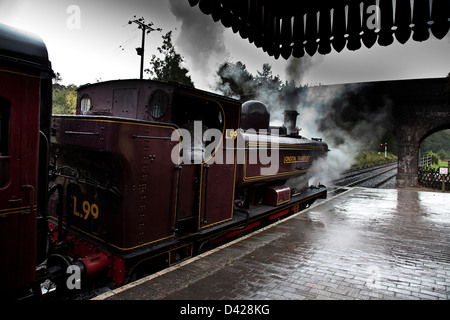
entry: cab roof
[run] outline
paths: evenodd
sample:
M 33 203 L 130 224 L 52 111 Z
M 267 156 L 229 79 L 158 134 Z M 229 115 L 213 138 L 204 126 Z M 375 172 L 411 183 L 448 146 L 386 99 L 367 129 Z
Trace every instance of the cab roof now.
M 52 73 L 51 64 L 48 58 L 48 52 L 45 44 L 41 38 L 31 33 L 0 23 L 0 60 L 2 64 L 13 65 L 18 65 L 25 66 L 31 69 L 35 69 Z

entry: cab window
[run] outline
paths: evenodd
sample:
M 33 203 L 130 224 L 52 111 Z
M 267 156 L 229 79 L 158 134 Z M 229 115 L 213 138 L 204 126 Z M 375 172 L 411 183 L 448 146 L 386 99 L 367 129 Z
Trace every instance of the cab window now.
M 10 157 L 9 153 L 10 149 L 10 113 L 11 109 L 9 101 L 7 99 L 0 97 L 0 188 L 8 184 L 10 178 L 9 169 Z

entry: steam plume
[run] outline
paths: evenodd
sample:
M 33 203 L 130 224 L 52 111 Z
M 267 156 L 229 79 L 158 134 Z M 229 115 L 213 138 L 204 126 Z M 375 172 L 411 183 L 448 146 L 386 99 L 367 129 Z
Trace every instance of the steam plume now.
M 205 15 L 198 10 L 192 10 L 187 1 L 173 0 L 169 0 L 170 4 L 170 10 L 181 23 L 181 31 L 176 41 L 176 43 L 180 50 L 186 57 L 186 62 L 192 80 L 197 88 L 208 90 L 210 89 L 211 84 L 215 83 L 214 79 L 217 66 L 217 61 L 224 61 L 228 53 L 225 47 L 224 29 L 222 25 L 213 21 L 210 16 Z
M 319 86 L 308 88 L 302 95 L 298 108 L 300 125 L 302 129 L 301 134 L 308 137 L 322 137 L 329 146 L 330 151 L 326 161 L 320 160 L 314 163 L 308 175 L 310 179 L 309 184 L 314 185 L 318 183 L 329 185 L 331 181 L 339 177 L 342 172 L 348 169 L 354 164 L 357 154 L 375 143 L 381 138 L 383 131 L 378 124 L 388 122 L 391 105 L 389 100 L 383 100 L 381 105 L 375 111 L 364 103 L 364 84 L 349 84 L 347 85 Z M 359 109 L 359 114 L 353 119 L 345 111 Z M 359 97 L 357 102 L 353 101 L 355 97 Z
M 339 126 L 340 119 L 331 104 L 343 98 L 349 92 L 355 92 L 359 90 L 359 85 L 347 86 L 320 86 L 316 88 L 299 88 L 308 72 L 322 61 L 323 57 L 319 55 L 312 57 L 306 56 L 300 59 L 291 58 L 287 62 L 285 71 L 290 85 L 285 87 L 283 92 L 268 90 L 261 90 L 254 92 L 254 99 L 260 100 L 267 105 L 271 114 L 271 125 L 282 125 L 284 117 L 283 113 L 285 109 L 297 110 L 300 115 L 297 122 L 302 129 L 300 134 L 308 138 L 315 137 L 321 137 L 328 143 L 330 150 L 327 161 L 318 161 L 313 165 L 310 176 L 310 184 L 315 184 L 319 182 L 326 184 L 339 176 L 341 172 L 351 167 L 358 152 L 370 141 L 378 138 L 378 132 L 372 126 L 374 114 L 368 113 L 366 119 L 345 130 Z M 181 31 L 176 41 L 177 46 L 186 57 L 186 63 L 196 87 L 208 90 L 215 89 L 210 86 L 218 82 L 216 78 L 217 62 L 225 61 L 228 55 L 225 45 L 224 29 L 219 23 L 214 23 L 210 16 L 205 15 L 197 10 L 192 10 L 187 1 L 169 0 L 171 11 L 181 23 Z M 242 75 L 236 74 L 233 78 L 238 83 Z M 247 85 L 244 78 L 241 86 Z M 383 117 L 381 112 L 377 117 Z
M 318 55 L 311 57 L 306 55 L 301 58 L 294 58 L 292 57 L 288 59 L 287 64 L 285 69 L 286 75 L 288 81 L 294 81 L 299 85 L 303 83 L 305 76 L 309 73 L 311 69 L 319 64 L 323 61 L 323 55 Z

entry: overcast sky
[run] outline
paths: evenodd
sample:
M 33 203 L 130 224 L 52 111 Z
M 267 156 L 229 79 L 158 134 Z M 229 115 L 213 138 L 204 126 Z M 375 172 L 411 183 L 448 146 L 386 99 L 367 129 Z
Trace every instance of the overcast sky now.
M 213 81 L 217 66 L 228 58 L 232 61 L 242 61 L 253 74 L 262 69 L 263 63 L 269 63 L 272 67 L 273 73 L 280 75 L 283 81 L 289 78 L 285 71 L 288 64 L 301 64 L 303 70 L 295 79 L 297 83 L 324 84 L 436 77 L 445 77 L 450 71 L 450 33 L 444 40 L 436 40 L 431 35 L 430 40 L 420 43 L 410 40 L 403 46 L 394 41 L 394 45 L 383 47 L 376 44 L 370 49 L 364 48 L 353 52 L 345 49 L 340 53 L 333 52 L 324 56 L 317 54 L 312 59 L 308 56 L 304 58 L 287 61 L 280 57 L 277 61 L 228 29 L 224 28 L 221 23 L 214 23 L 211 17 L 203 15 L 197 7 L 191 8 L 186 0 L 38 0 L 0 0 L 0 22 L 33 32 L 38 35 L 45 41 L 54 70 L 62 75 L 64 84 L 71 84 L 79 85 L 100 80 L 139 78 L 140 58 L 134 49 L 141 46 L 141 32 L 135 24 L 128 24 L 135 14 L 137 18 L 144 17 L 147 22 L 153 22 L 155 28 L 163 28 L 162 32 L 153 32 L 146 37 L 145 67 L 149 67 L 150 57 L 162 43 L 161 36 L 172 29 L 176 50 L 184 56 L 187 67 L 196 86 L 208 90 Z

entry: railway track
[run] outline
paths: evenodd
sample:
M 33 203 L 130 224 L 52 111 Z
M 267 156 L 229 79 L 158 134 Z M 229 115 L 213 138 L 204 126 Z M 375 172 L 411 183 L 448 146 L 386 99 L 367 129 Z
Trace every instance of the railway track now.
M 342 174 L 341 177 L 333 181 L 329 191 L 333 192 L 337 192 L 344 189 L 357 186 L 373 188 L 395 188 L 395 179 L 397 172 L 397 163 L 389 163 L 391 164 L 386 164 L 369 168 L 347 171 Z

